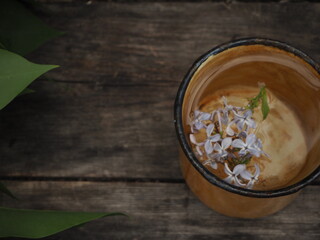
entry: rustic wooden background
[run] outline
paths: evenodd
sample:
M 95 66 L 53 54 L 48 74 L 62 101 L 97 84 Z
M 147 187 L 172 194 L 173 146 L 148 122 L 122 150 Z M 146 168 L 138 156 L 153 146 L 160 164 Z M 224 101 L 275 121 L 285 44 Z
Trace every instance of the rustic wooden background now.
M 173 103 L 178 86 L 188 68 L 197 57 L 216 45 L 236 38 L 256 36 L 272 38 L 287 42 L 301 49 L 318 61 L 320 57 L 320 3 L 305 1 L 248 1 L 244 2 L 230 1 L 173 2 L 129 1 L 41 1 L 43 5 L 35 11 L 46 22 L 66 34 L 46 44 L 27 58 L 36 62 L 58 64 L 62 67 L 47 74 L 32 85 L 36 93 L 19 97 L 0 113 L 0 157 L 1 161 L 0 178 L 22 201 L 16 201 L 0 196 L 1 205 L 26 208 L 97 211 L 121 211 L 129 214 L 131 218 L 121 217 L 105 218 L 59 234 L 47 239 L 129 239 L 133 240 L 150 239 L 256 239 L 320 239 L 320 181 L 316 181 L 302 192 L 298 199 L 284 210 L 272 216 L 256 220 L 242 220 L 222 216 L 210 210 L 195 198 L 183 181 L 178 164 L 177 143 L 173 123 Z

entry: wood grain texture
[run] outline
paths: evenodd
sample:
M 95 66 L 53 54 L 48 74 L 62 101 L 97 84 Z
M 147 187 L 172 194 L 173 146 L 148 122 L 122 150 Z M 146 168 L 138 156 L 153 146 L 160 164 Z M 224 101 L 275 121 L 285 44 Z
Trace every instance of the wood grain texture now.
M 98 177 L 132 178 L 181 179 L 178 163 L 177 145 L 173 124 L 172 108 L 178 85 L 193 61 L 200 55 L 218 44 L 242 37 L 258 36 L 282 40 L 300 48 L 317 60 L 320 60 L 320 3 L 246 3 L 230 2 L 172 3 L 168 2 L 152 3 L 125 3 L 93 2 L 88 6 L 84 1 L 72 3 L 51 3 L 38 10 L 38 14 L 50 25 L 66 33 L 65 35 L 50 42 L 28 57 L 36 62 L 60 64 L 61 68 L 49 73 L 32 85 L 36 93 L 18 98 L 0 113 L 0 155 L 2 164 L 0 176 Z
M 0 197 L 0 203 L 9 206 L 18 206 L 22 208 L 32 207 L 38 209 L 47 209 L 95 211 L 120 211 L 128 213 L 131 218 L 120 217 L 105 218 L 46 239 L 117 239 L 121 240 L 130 239 L 144 240 L 155 239 L 163 240 L 178 239 L 245 239 L 250 240 L 289 239 L 314 240 L 320 238 L 319 186 L 308 186 L 293 203 L 282 211 L 274 215 L 256 220 L 246 220 L 230 218 L 217 214 L 199 202 L 184 184 L 151 183 L 101 183 L 79 182 L 4 182 L 17 194 L 22 201 L 14 202 L 8 198 Z

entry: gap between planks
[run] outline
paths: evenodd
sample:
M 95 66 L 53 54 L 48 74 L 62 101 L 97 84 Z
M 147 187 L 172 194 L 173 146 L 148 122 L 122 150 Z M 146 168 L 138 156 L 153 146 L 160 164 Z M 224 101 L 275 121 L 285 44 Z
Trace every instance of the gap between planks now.
M 25 182 L 39 181 L 66 182 L 117 182 L 122 183 L 120 182 L 127 183 L 161 183 L 185 183 L 184 179 L 179 178 L 175 179 L 169 178 L 137 178 L 115 177 L 61 177 L 33 176 L 0 176 L 0 181 L 27 181 Z
M 39 181 L 66 182 L 106 182 L 129 183 L 179 183 L 184 184 L 185 180 L 181 178 L 171 179 L 173 178 L 137 178 L 115 177 L 60 177 L 34 176 L 0 176 L 0 181 L 23 181 L 30 182 L 35 181 Z M 317 178 L 315 181 L 309 184 L 309 185 L 314 186 L 320 186 L 320 182 Z

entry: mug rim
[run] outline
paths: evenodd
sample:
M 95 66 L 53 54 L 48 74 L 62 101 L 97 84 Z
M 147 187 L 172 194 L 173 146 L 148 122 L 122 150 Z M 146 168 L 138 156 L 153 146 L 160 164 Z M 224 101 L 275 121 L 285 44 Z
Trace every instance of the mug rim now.
M 275 40 L 264 38 L 244 38 L 224 43 L 213 48 L 198 58 L 189 69 L 182 81 L 179 87 L 174 104 L 174 122 L 177 136 L 181 147 L 188 160 L 203 177 L 212 184 L 225 190 L 230 192 L 249 197 L 262 198 L 278 197 L 296 193 L 314 180 L 320 176 L 320 165 L 309 175 L 296 183 L 285 187 L 273 190 L 255 190 L 242 188 L 228 183 L 216 176 L 207 169 L 197 158 L 189 145 L 184 133 L 182 118 L 182 107 L 186 91 L 194 74 L 203 63 L 210 57 L 218 54 L 226 50 L 240 46 L 261 45 L 278 48 L 279 49 L 295 55 L 311 66 L 317 72 L 320 74 L 320 66 L 313 59 L 303 52 L 293 47 L 286 43 Z

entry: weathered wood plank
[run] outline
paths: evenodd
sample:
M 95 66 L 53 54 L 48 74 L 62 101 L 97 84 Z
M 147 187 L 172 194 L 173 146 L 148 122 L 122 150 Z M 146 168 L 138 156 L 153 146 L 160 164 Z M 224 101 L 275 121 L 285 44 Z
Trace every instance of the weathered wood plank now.
M 259 36 L 273 38 L 288 42 L 304 50 L 318 60 L 320 59 L 319 41 L 320 37 L 320 4 L 314 3 L 241 3 L 233 2 L 229 4 L 223 2 L 213 3 L 120 3 L 92 2 L 91 6 L 83 2 L 76 2 L 69 4 L 48 4 L 39 12 L 46 22 L 67 34 L 47 44 L 30 57 L 38 62 L 60 64 L 61 68 L 48 74 L 46 79 L 39 80 L 32 87 L 38 92 L 17 99 L 0 114 L 0 155 L 3 166 L 0 170 L 1 176 L 74 176 L 152 178 L 181 178 L 177 158 L 176 140 L 172 120 L 172 112 L 173 102 L 177 88 L 183 76 L 196 57 L 218 44 L 238 37 Z
M 141 239 L 191 239 L 255 239 L 263 240 L 276 239 L 297 239 L 301 240 L 312 239 L 318 239 L 320 235 L 319 186 L 308 186 L 293 203 L 282 211 L 272 216 L 256 220 L 244 220 L 225 217 L 210 210 L 200 202 L 196 198 L 187 188 L 185 184 L 147 183 L 119 183 L 61 182 L 5 182 L 22 199 L 18 202 L 0 196 L 0 205 L 17 206 L 23 208 L 76 210 L 91 211 L 124 211 L 132 218 L 118 217 L 102 219 L 81 227 L 64 232 L 48 239 Z

